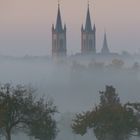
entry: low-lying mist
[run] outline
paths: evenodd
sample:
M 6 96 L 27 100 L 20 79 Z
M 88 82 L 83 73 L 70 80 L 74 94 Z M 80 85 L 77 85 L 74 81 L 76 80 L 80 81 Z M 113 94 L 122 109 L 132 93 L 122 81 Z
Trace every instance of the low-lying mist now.
M 98 104 L 99 100 L 99 91 L 103 91 L 106 85 L 113 85 L 116 89 L 122 102 L 126 102 L 130 101 L 132 102 L 136 102 L 140 101 L 139 90 L 140 92 L 140 71 L 138 63 L 131 59 L 131 64 L 127 65 L 129 60 L 123 60 L 123 63 L 118 60 L 108 62 L 91 60 L 86 62 L 72 59 L 66 61 L 60 62 L 55 62 L 49 59 L 45 58 L 32 58 L 24 59 L 26 58 L 8 59 L 4 59 L 0 60 L 0 83 L 11 83 L 14 85 L 20 84 L 25 85 L 30 85 L 37 90 L 38 96 L 44 95 L 48 97 L 53 99 L 56 106 L 58 106 L 59 114 L 58 121 L 58 125 L 60 129 L 60 133 L 56 139 L 61 140 L 66 140 L 64 139 L 73 140 L 80 140 L 84 139 L 93 140 L 93 133 L 89 130 L 88 134 L 83 137 L 74 135 L 70 127 L 73 117 L 75 113 L 85 111 L 92 108 L 96 104 Z M 22 135 L 18 135 L 15 139 L 25 140 L 27 137 Z

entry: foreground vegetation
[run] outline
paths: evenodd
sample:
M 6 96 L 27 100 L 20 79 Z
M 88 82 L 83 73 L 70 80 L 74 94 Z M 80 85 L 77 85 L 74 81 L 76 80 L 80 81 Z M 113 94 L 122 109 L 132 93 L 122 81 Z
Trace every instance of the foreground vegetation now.
M 15 87 L 14 87 L 9 84 L 4 84 L 6 85 L 0 85 L 0 135 L 5 136 L 6 140 L 11 140 L 11 134 L 15 132 L 23 131 L 27 133 L 30 136 L 34 136 L 32 137 L 37 138 L 40 140 L 50 140 L 54 139 L 57 133 L 56 121 L 55 120 L 53 116 L 57 111 L 56 106 L 54 106 L 52 102 L 50 100 L 46 100 L 42 98 L 37 99 L 34 95 L 34 90 L 31 88 L 26 87 L 19 85 Z
M 88 111 L 83 113 L 77 114 L 72 125 L 72 130 L 73 128 L 74 133 L 78 134 L 83 135 L 87 132 L 88 129 L 93 129 L 93 131 L 95 135 L 98 140 L 127 140 L 132 136 L 139 136 L 140 132 L 140 104 L 138 103 L 130 103 L 122 104 L 114 87 L 112 86 L 106 86 L 106 90 L 101 92 L 100 93 L 100 101 L 99 105 L 95 106 L 91 111 Z
M 52 101 L 44 98 L 37 98 L 35 95 L 35 91 L 33 88 L 21 85 L 13 86 L 9 84 L 0 85 L 0 135 L 6 138 L 6 140 L 11 140 L 11 135 L 16 132 L 17 133 L 21 131 L 25 133 L 29 136 L 31 136 L 36 139 L 43 140 L 53 140 L 57 137 L 58 130 L 56 121 L 54 117 L 57 112 L 57 108 Z M 128 103 L 122 104 L 116 90 L 113 86 L 106 86 L 105 91 L 99 92 L 100 96 L 100 102 L 98 105 L 94 106 L 92 110 L 87 111 L 83 113 L 76 114 L 75 118 L 73 119 L 72 128 L 73 132 L 77 134 L 84 135 L 89 130 L 87 129 L 92 129 L 97 139 L 98 140 L 127 140 L 131 138 L 131 136 L 140 136 L 140 103 Z

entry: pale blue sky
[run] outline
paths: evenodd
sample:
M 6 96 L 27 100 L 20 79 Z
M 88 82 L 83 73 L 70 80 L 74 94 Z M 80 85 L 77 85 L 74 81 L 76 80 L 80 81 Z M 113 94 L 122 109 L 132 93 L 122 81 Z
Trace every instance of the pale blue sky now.
M 56 19 L 57 5 L 57 0 L 0 0 L 0 55 L 15 55 L 22 56 L 27 54 L 30 55 L 46 55 L 51 54 L 51 26 L 53 22 L 54 24 Z M 109 47 L 113 51 L 121 52 L 123 50 L 127 50 L 133 52 L 137 52 L 140 47 L 140 1 L 138 0 L 93 0 L 90 3 L 90 8 L 91 12 L 92 22 L 94 21 L 96 25 L 97 31 L 97 51 L 100 51 L 102 44 L 104 28 L 107 32 L 107 35 Z M 81 24 L 85 22 L 85 18 L 87 7 L 87 0 L 61 0 L 61 10 L 63 22 L 67 24 L 67 40 L 68 54 L 80 52 L 80 32 Z

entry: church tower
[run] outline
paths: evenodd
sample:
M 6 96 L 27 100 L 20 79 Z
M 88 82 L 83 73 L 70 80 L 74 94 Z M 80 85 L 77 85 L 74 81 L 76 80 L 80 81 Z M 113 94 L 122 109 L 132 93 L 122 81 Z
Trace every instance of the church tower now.
M 96 28 L 94 23 L 94 26 L 92 27 L 90 15 L 89 4 L 88 5 L 87 14 L 86 18 L 85 29 L 82 24 L 81 33 L 81 53 L 84 54 L 92 54 L 96 53 Z
M 53 24 L 52 26 L 52 56 L 56 57 L 59 56 L 66 56 L 67 51 L 66 44 L 66 26 L 65 24 L 63 28 L 62 24 L 61 15 L 60 9 L 60 5 L 58 3 L 58 10 L 56 22 L 55 28 Z
M 106 33 L 105 31 L 104 35 L 103 48 L 102 46 L 101 53 L 104 54 L 109 54 L 110 52 L 108 46 L 106 34 Z

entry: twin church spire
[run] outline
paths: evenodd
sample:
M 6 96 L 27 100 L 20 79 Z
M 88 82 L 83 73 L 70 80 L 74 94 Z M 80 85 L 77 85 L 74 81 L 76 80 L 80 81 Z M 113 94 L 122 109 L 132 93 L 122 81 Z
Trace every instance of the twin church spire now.
M 92 29 L 91 21 L 89 8 L 89 4 L 88 3 L 88 7 L 86 19 L 85 30 L 87 31 L 91 31 Z
M 55 29 L 57 32 L 63 32 L 64 28 L 65 30 L 66 25 L 65 24 L 63 29 L 61 16 L 60 8 L 60 4 L 58 2 L 58 8 L 57 17 Z
M 67 50 L 66 33 L 66 25 L 63 26 L 62 23 L 61 13 L 60 9 L 60 5 L 58 2 L 58 9 L 56 23 L 55 28 L 53 24 L 52 27 L 52 56 L 66 56 L 67 54 Z M 88 3 L 86 19 L 85 26 L 82 25 L 81 32 L 81 54 L 95 54 L 96 52 L 96 30 L 95 23 L 92 27 L 92 24 L 90 14 L 89 3 Z M 105 35 L 105 39 L 104 44 L 107 44 L 106 37 L 106 33 Z M 107 45 L 103 45 L 106 46 L 103 48 L 108 48 Z M 102 50 L 104 53 L 103 49 Z
M 84 29 L 82 24 L 81 35 L 81 53 L 84 54 L 92 54 L 96 53 L 96 30 L 95 23 L 92 29 L 91 19 L 90 15 L 89 4 L 88 5 L 86 19 L 85 27 Z
M 92 27 L 90 14 L 89 5 L 88 3 L 87 13 L 86 17 L 85 30 L 85 31 L 89 32 L 93 30 Z
M 55 29 L 59 32 L 61 32 L 63 30 L 62 25 L 61 15 L 60 10 L 60 5 L 58 3 L 58 10 L 56 24 Z
M 67 54 L 66 39 L 66 26 L 65 24 L 63 29 L 62 22 L 60 9 L 60 5 L 58 3 L 58 10 L 56 22 L 56 24 L 55 28 L 53 24 L 52 27 L 52 56 L 66 56 Z

